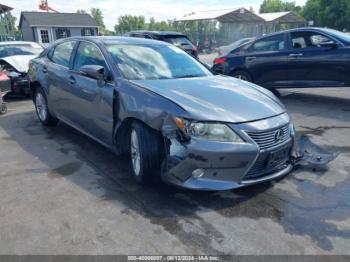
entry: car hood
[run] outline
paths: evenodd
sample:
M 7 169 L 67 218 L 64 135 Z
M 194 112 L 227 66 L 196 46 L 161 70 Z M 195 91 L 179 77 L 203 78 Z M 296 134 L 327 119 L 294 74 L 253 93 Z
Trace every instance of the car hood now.
M 177 104 L 189 113 L 192 118 L 197 120 L 218 121 L 236 123 L 248 122 L 272 117 L 284 113 L 285 109 L 279 100 L 269 91 L 253 84 L 230 77 L 218 76 L 208 76 L 210 77 L 189 78 L 165 80 L 136 80 L 130 81 L 135 84 L 160 95 L 172 101 Z
M 2 60 L 6 62 L 16 69 L 18 72 L 23 73 L 27 73 L 28 71 L 29 65 L 29 61 L 37 56 L 33 55 L 17 55 L 15 56 L 10 56 L 2 58 L 0 60 Z

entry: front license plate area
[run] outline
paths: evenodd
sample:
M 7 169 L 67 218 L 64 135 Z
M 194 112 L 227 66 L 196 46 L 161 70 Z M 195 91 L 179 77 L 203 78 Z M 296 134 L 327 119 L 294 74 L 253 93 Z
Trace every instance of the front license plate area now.
M 273 168 L 284 163 L 284 162 L 288 160 L 289 156 L 290 148 L 288 147 L 287 147 L 271 152 L 268 158 L 267 168 Z

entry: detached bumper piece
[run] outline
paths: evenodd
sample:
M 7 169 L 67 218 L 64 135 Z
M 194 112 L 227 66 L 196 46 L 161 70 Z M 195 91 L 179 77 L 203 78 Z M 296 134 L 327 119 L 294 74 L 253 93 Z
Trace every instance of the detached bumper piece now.
M 340 153 L 334 153 L 330 152 L 323 148 L 318 145 L 314 144 L 307 136 L 301 136 L 298 142 L 295 147 L 294 154 L 292 158 L 292 162 L 293 166 L 300 165 L 310 165 L 314 167 L 325 168 L 327 164 L 334 160 Z

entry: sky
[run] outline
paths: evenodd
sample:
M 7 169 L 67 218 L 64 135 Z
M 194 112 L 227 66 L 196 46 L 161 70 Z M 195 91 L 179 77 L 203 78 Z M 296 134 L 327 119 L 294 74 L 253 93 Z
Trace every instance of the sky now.
M 76 12 L 77 9 L 84 9 L 88 11 L 93 7 L 97 7 L 101 9 L 105 19 L 105 23 L 108 29 L 113 30 L 119 16 L 127 14 L 136 15 L 143 15 L 147 19 L 150 17 L 154 17 L 157 21 L 164 20 L 171 20 L 182 16 L 187 13 L 198 10 L 205 10 L 236 7 L 244 7 L 249 8 L 251 5 L 257 12 L 263 0 L 48 0 L 50 6 L 60 12 Z M 20 11 L 38 11 L 38 7 L 40 0 L 1 0 L 1 3 L 10 6 L 14 8 L 13 13 L 19 20 Z M 305 0 L 295 0 L 297 4 L 302 5 L 307 1 Z

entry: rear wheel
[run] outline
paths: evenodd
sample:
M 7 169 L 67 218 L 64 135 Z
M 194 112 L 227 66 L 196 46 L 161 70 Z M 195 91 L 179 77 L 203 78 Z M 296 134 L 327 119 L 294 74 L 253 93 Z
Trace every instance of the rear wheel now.
M 233 72 L 232 76 L 238 79 L 250 82 L 252 82 L 252 78 L 251 77 L 247 72 L 239 70 L 240 71 L 237 71 Z
M 45 126 L 56 126 L 59 120 L 51 115 L 48 109 L 48 105 L 45 93 L 44 92 L 41 88 L 37 88 L 35 92 L 35 97 L 34 99 L 36 111 L 38 117 L 41 123 Z
M 132 125 L 130 135 L 130 145 L 131 163 L 133 171 L 133 175 L 136 181 L 141 184 L 146 184 L 158 179 L 160 174 L 161 164 L 163 157 L 163 140 L 161 135 L 156 131 L 143 124 L 135 121 Z

